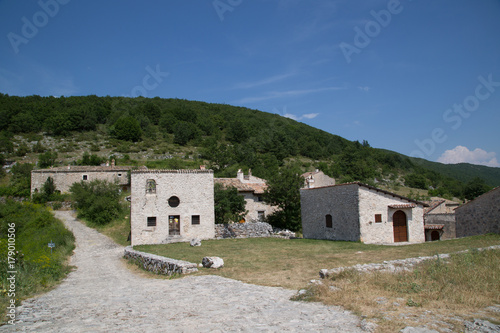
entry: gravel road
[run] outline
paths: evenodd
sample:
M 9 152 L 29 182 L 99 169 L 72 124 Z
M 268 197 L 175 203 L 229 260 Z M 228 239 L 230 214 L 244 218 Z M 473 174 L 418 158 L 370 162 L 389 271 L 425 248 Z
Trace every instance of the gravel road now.
M 296 292 L 280 288 L 258 286 L 216 276 L 194 276 L 171 280 L 147 278 L 130 271 L 121 259 L 124 248 L 117 245 L 105 236 L 79 222 L 67 211 L 58 211 L 54 213 L 76 236 L 76 248 L 70 264 L 77 267 L 57 288 L 43 295 L 25 301 L 18 307 L 17 324 L 0 326 L 0 332 L 283 332 L 361 332 L 359 318 L 340 308 L 315 303 L 293 302 L 288 299 Z

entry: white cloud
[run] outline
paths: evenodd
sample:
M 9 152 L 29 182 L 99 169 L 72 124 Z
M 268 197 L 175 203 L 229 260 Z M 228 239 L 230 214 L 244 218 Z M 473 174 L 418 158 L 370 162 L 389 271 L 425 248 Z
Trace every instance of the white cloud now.
M 371 87 L 367 86 L 359 86 L 358 89 L 362 91 L 367 92 L 371 90 Z
M 298 96 L 327 91 L 331 91 L 345 89 L 342 87 L 324 87 L 326 88 L 310 89 L 299 90 L 279 91 L 275 91 L 267 93 L 261 96 L 247 97 L 243 98 L 236 102 L 236 103 L 240 104 L 253 103 L 277 98 L 292 97 Z
M 284 117 L 289 118 L 293 120 L 299 121 L 305 118 L 306 119 L 311 119 L 315 118 L 320 114 L 318 113 L 313 113 L 303 114 L 299 116 L 291 113 L 287 112 L 287 107 L 285 106 L 284 105 L 283 112 L 280 112 L 278 109 L 274 108 L 272 112 L 282 115 Z
M 246 82 L 235 85 L 235 89 L 247 89 L 257 87 L 268 84 L 283 80 L 287 78 L 295 75 L 295 73 L 287 73 L 285 74 L 272 76 L 261 80 L 260 81 L 250 82 Z
M 445 151 L 438 159 L 437 161 L 442 163 L 449 164 L 466 163 L 489 166 L 492 167 L 500 167 L 500 164 L 497 160 L 495 152 L 487 152 L 483 149 L 477 148 L 471 151 L 466 147 L 462 146 L 458 146 L 453 149 Z

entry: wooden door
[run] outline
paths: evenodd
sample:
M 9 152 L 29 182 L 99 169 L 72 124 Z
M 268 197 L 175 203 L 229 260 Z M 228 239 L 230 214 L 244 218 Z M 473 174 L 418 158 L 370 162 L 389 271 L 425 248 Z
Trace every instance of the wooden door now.
M 407 224 L 406 214 L 403 211 L 399 210 L 394 213 L 393 218 L 394 243 L 395 242 L 404 242 L 408 241 Z
M 435 241 L 440 240 L 440 236 L 439 231 L 435 230 L 434 229 L 431 233 L 431 241 Z

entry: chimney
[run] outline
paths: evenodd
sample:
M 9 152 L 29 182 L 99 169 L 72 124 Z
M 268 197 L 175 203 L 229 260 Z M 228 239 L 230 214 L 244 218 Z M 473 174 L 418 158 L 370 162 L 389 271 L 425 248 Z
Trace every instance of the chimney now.
M 112 159 L 111 162 L 111 166 L 114 167 L 115 165 L 115 159 Z
M 206 166 L 204 165 L 200 165 L 200 170 L 206 170 Z
M 240 179 L 238 180 L 243 181 L 244 177 L 244 174 L 240 168 L 237 172 L 237 179 Z
M 249 177 L 253 176 L 252 175 L 252 172 L 250 168 L 249 169 L 248 174 L 249 172 Z
M 106 165 L 108 168 L 110 164 L 109 161 L 110 160 L 106 161 Z

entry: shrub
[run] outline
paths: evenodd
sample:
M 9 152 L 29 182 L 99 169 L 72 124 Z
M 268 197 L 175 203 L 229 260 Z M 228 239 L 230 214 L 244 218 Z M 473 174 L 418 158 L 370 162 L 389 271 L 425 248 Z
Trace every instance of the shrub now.
M 90 222 L 99 225 L 103 225 L 108 223 L 119 216 L 121 208 L 119 201 L 119 189 L 117 185 L 106 181 L 96 180 L 89 182 L 82 181 L 79 183 L 75 183 L 70 187 L 71 196 L 74 202 L 74 206 L 78 209 L 78 216 L 86 219 Z

